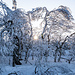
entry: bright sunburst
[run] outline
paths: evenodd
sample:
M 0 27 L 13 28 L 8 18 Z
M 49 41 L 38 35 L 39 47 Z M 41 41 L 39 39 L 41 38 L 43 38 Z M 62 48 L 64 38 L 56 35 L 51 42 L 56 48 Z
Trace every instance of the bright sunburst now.
M 39 37 L 35 35 L 33 38 L 35 39 L 33 40 L 37 40 L 38 38 Z

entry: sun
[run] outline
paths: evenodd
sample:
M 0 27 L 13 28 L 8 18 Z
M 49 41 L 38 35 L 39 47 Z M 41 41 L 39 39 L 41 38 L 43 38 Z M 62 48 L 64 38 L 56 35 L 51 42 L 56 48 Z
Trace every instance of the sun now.
M 35 39 L 33 40 L 37 40 L 38 38 L 38 36 L 36 34 L 33 38 Z

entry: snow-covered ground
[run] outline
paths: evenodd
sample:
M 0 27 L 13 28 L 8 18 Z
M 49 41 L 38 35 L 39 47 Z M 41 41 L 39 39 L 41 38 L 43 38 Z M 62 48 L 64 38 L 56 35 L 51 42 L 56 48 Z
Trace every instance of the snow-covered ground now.
M 38 69 L 39 67 L 41 71 L 43 74 L 44 75 L 75 75 L 75 62 L 71 62 L 71 64 L 69 64 L 66 62 L 65 61 L 59 62 L 54 63 L 52 59 L 52 61 L 49 60 L 48 62 L 41 62 L 41 63 L 40 67 L 39 66 L 38 64 L 36 71 L 37 69 L 38 74 L 35 74 L 35 66 L 36 68 L 35 64 L 35 60 L 36 58 L 33 60 L 32 61 L 30 57 L 28 61 L 30 61 L 26 64 L 25 65 L 23 60 L 22 63 L 24 64 L 20 65 L 15 65 L 17 66 L 13 67 L 10 65 L 5 65 L 4 63 L 4 66 L 1 62 L 0 65 L 0 75 L 40 75 L 42 74 L 38 72 Z M 30 64 L 31 62 L 32 64 L 33 65 Z M 30 62 L 30 63 L 29 64 L 29 62 Z
M 13 75 L 16 75 L 17 74 L 17 75 L 34 75 L 35 72 L 34 71 L 35 71 L 35 66 L 34 65 L 21 65 L 21 66 L 11 67 L 11 66 L 0 66 L 0 75 L 7 75 L 12 73 Z M 49 71 L 51 72 L 50 75 L 75 75 L 75 63 L 69 64 L 68 63 L 50 63 L 50 65 L 48 66 L 48 69 L 50 67 Z M 55 73 L 57 73 L 55 74 Z M 44 69 L 44 68 L 43 68 Z M 52 74 L 51 74 L 52 73 Z M 53 73 L 54 73 L 54 74 Z M 36 75 L 36 74 L 35 74 Z M 49 74 L 48 74 L 49 75 Z
M 17 75 L 15 74 L 20 75 L 32 75 L 33 71 L 34 73 L 34 68 L 36 67 L 29 65 L 23 65 L 14 67 L 8 66 L 2 66 L 0 69 L 0 75 L 7 75 L 12 73 L 13 75 Z

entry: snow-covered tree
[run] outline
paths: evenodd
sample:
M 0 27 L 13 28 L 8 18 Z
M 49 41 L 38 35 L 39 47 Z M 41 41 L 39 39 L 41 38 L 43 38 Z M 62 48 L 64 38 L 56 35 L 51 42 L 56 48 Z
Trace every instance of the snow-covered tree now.
M 54 56 L 54 60 L 56 63 L 56 59 L 59 52 L 59 57 L 58 61 L 60 61 L 61 53 L 62 49 L 61 51 L 63 45 L 62 45 L 65 39 L 69 32 L 69 34 L 73 33 L 71 31 L 69 31 L 73 29 L 74 31 L 73 27 L 74 29 L 74 24 L 72 23 L 73 17 L 72 16 L 69 8 L 65 6 L 59 6 L 59 8 L 58 9 L 54 9 L 54 10 L 49 12 L 46 16 L 45 25 L 42 35 L 46 41 L 46 39 L 47 39 L 50 50 L 54 49 L 52 50 L 56 51 L 54 53 L 55 58 Z M 65 37 L 64 34 L 64 33 L 66 33 Z M 52 47 L 53 46 L 55 47 Z
M 2 43 L 4 43 L 1 49 L 3 50 L 1 51 L 3 51 L 7 49 L 3 49 L 4 47 L 8 49 L 7 50 L 8 50 L 13 52 L 14 50 L 14 54 L 15 52 L 18 56 L 19 57 L 20 56 L 19 52 L 20 54 L 22 50 L 25 51 L 27 50 L 28 52 L 27 48 L 31 48 L 28 46 L 30 46 L 31 38 L 31 34 L 32 36 L 31 31 L 31 27 L 29 17 L 26 12 L 22 9 L 17 9 L 14 11 L 10 10 L 3 2 L 0 2 L 1 7 L 3 11 L 2 14 L 3 15 L 0 15 L 1 16 L 2 16 L 1 20 L 2 19 L 0 26 L 2 27 L 0 34 L 0 38 Z M 7 51 L 4 53 L 9 52 Z M 1 43 L 0 45 L 2 45 Z

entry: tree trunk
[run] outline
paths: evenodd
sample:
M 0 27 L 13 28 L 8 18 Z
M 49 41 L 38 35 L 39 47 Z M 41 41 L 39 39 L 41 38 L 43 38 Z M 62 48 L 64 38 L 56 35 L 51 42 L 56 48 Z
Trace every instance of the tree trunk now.
M 34 60 L 34 55 L 32 53 L 32 60 Z
M 15 67 L 15 52 L 13 50 L 13 59 L 12 66 Z
M 57 55 L 55 55 L 54 62 L 56 62 Z
M 61 52 L 60 52 L 58 60 L 58 62 L 60 62 L 61 56 Z
M 25 63 L 27 63 L 28 59 L 28 47 L 27 50 L 25 53 Z
M 61 54 L 61 48 L 59 52 L 60 54 L 59 55 L 58 62 L 60 62 L 61 56 L 62 52 Z
M 54 62 L 56 62 L 57 54 L 57 50 L 56 48 L 55 53 Z

